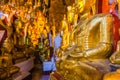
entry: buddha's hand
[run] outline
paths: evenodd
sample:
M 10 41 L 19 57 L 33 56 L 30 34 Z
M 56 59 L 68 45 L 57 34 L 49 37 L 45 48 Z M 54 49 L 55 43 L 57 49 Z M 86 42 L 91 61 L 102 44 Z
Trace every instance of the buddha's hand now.
M 111 63 L 113 63 L 120 64 L 120 52 L 118 51 L 114 53 L 113 54 L 110 58 Z
M 61 64 L 63 64 L 62 67 L 63 65 L 65 69 L 67 69 L 71 70 L 75 69 L 76 66 L 78 66 L 76 61 L 72 60 L 66 60 Z
M 65 60 L 66 59 L 68 55 L 68 51 L 64 50 L 60 48 L 59 47 L 56 51 L 56 55 L 54 56 L 56 56 L 58 60 Z
M 116 56 L 115 52 L 110 58 L 110 60 L 113 64 L 115 60 L 115 54 Z
M 75 58 L 84 57 L 84 52 L 73 52 L 69 54 L 70 56 Z

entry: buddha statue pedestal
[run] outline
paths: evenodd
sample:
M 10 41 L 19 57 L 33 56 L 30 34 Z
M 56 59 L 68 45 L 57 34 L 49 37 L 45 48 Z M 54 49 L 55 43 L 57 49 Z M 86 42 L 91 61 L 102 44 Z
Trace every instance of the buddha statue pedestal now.
M 19 75 L 16 77 L 14 77 L 14 80 L 21 80 L 28 76 L 30 73 L 29 71 L 34 67 L 34 57 L 32 57 L 27 60 L 16 64 L 14 65 L 20 68 L 20 73 L 21 71 L 20 75 Z
M 27 60 L 26 56 L 25 55 L 22 50 L 22 49 L 19 50 L 15 48 L 12 52 L 13 60 L 13 62 L 14 64 Z
M 12 52 L 12 55 L 14 63 L 15 64 L 26 60 L 34 55 L 34 49 L 32 48 L 30 48 L 26 46 L 21 46 L 14 48 Z
M 20 68 L 16 66 L 13 66 L 12 64 L 12 60 L 11 55 L 7 54 L 3 55 L 5 56 L 0 56 L 0 80 L 4 80 L 10 78 L 12 78 L 13 75 L 19 72 Z

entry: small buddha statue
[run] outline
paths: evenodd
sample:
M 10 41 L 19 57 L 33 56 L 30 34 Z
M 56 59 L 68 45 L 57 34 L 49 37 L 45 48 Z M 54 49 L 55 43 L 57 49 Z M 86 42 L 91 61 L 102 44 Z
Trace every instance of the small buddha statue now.
M 37 0 L 35 0 L 35 7 L 39 6 L 36 4 L 38 4 Z
M 67 9 L 68 10 L 67 13 L 67 19 L 69 24 L 72 24 L 74 16 L 74 12 L 73 11 L 72 6 L 68 6 Z
M 0 18 L 0 25 L 6 29 L 7 33 L 7 38 L 5 38 L 4 42 L 0 50 L 2 53 L 0 53 L 0 80 L 5 80 L 5 78 L 7 78 L 13 75 L 13 74 L 18 72 L 19 70 L 19 68 L 15 66 L 13 66 L 12 59 L 12 55 L 10 53 L 13 48 L 13 44 L 12 33 L 12 28 L 11 27 L 6 25 L 4 21 L 4 24 Z
M 28 33 L 31 41 L 34 47 L 36 47 L 36 44 L 37 46 L 39 42 L 39 38 L 43 37 L 42 36 L 43 33 L 47 38 L 47 32 L 48 31 L 44 30 L 45 26 L 45 21 L 44 17 L 41 12 L 37 12 L 37 20 L 36 18 L 33 22 L 33 25 L 30 25 L 28 28 Z M 31 31 L 32 29 L 32 33 Z
M 120 41 L 118 41 L 117 45 L 117 49 L 115 53 L 112 53 L 114 54 L 110 57 L 110 61 L 115 64 L 120 64 L 120 58 L 119 60 L 120 56 Z
M 95 15 L 97 10 L 96 9 L 96 0 L 92 0 L 93 2 L 91 6 L 92 8 L 92 15 Z
M 7 53 L 8 54 L 4 53 L 4 55 L 0 56 L 0 78 L 1 80 L 5 80 L 7 78 L 8 80 L 8 78 L 13 76 L 11 75 L 18 73 L 20 69 L 19 67 L 15 66 L 13 66 L 12 60 L 12 56 L 11 55 Z
M 32 5 L 32 0 L 27 0 L 27 4 L 29 5 Z
M 24 39 L 22 31 L 23 31 L 23 25 L 21 20 L 19 19 L 17 19 L 14 24 L 15 28 L 14 41 L 14 45 L 23 45 L 24 43 Z
M 120 41 L 118 41 L 117 44 L 117 48 L 115 52 L 111 55 L 110 59 L 111 63 L 116 64 L 120 64 Z M 120 29 L 118 31 L 120 36 Z
M 69 45 L 69 36 L 70 34 L 68 30 L 68 25 L 66 17 L 66 15 L 64 15 L 64 18 L 62 22 L 62 28 L 63 32 L 62 39 L 62 43 L 61 48 L 64 49 Z
M 56 35 L 56 30 L 55 23 L 55 19 L 53 19 L 53 25 L 51 31 L 52 29 L 52 43 L 54 46 L 54 39 Z
M 44 24 L 40 26 L 44 26 L 45 22 L 45 19 L 41 11 L 38 11 L 37 14 L 37 18 L 38 22 L 37 20 L 38 24 Z M 42 23 L 39 23 L 40 22 Z
M 43 12 L 38 12 L 37 15 L 37 25 L 40 31 L 40 34 L 42 34 L 42 32 L 45 26 L 45 19 L 42 13 Z
M 118 69 L 114 72 L 112 72 L 105 74 L 105 77 L 104 75 L 103 80 L 116 80 L 120 79 L 120 69 Z

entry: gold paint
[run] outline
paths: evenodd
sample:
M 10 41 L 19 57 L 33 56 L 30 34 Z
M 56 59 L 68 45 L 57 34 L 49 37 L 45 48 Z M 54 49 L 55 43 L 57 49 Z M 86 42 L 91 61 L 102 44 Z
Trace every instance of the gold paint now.
M 87 65 L 89 64 L 83 63 L 85 62 L 92 63 L 89 61 L 95 62 L 100 61 L 97 59 L 104 59 L 108 57 L 111 53 L 112 49 L 113 38 L 112 40 L 112 32 L 111 32 L 113 24 L 113 19 L 112 15 L 108 14 L 101 14 L 94 16 L 88 20 L 86 20 L 83 24 L 79 24 L 76 29 L 75 33 L 75 37 L 77 41 L 76 42 L 76 46 L 68 47 L 66 49 L 62 50 L 58 49 L 58 56 L 59 60 L 56 64 L 57 66 L 57 70 L 60 74 L 64 76 L 66 80 L 70 80 L 70 78 L 74 78 L 74 80 L 79 80 L 77 79 L 84 78 L 81 80 L 99 80 L 101 77 L 99 70 L 96 69 L 95 66 Z M 94 75 L 94 76 L 97 76 L 93 78 L 90 77 Z M 84 69 L 84 67 L 87 70 L 86 72 Z M 92 74 L 88 74 L 89 71 Z M 68 73 L 65 72 L 67 69 Z M 74 76 L 74 77 L 72 76 L 73 74 Z M 107 67 L 106 65 L 105 67 Z
M 120 41 L 118 41 L 117 46 L 117 48 L 116 52 L 114 52 L 110 58 L 110 61 L 115 64 L 120 64 Z
M 66 15 L 64 15 L 64 18 L 62 22 L 62 28 L 63 32 L 62 39 L 62 44 L 61 48 L 64 49 L 66 49 L 67 46 L 68 48 L 69 44 L 69 36 L 70 34 L 68 30 L 68 25 L 66 17 Z
M 114 72 L 112 72 L 105 74 L 105 75 L 103 79 L 104 80 L 115 80 L 120 79 L 120 69 L 118 69 Z

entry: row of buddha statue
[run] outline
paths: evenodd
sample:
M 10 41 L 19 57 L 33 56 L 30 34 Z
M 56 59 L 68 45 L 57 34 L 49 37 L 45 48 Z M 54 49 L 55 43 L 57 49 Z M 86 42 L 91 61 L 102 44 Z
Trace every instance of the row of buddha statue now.
M 35 48 L 36 44 L 38 44 L 36 38 L 37 40 L 40 36 L 41 32 L 42 32 L 40 28 L 42 28 L 45 24 L 45 18 L 37 11 L 36 13 L 36 9 L 30 6 L 16 6 L 10 5 L 9 3 L 0 6 L 1 14 L 2 14 L 0 20 L 0 27 L 3 28 L 7 35 L 7 39 L 6 37 L 0 48 L 0 80 L 7 80 L 5 79 L 13 80 L 14 76 L 19 73 L 20 69 L 19 67 L 15 66 L 13 66 L 17 63 L 19 63 L 28 59 L 34 56 Z M 37 13 L 37 17 L 36 15 Z M 2 37 L 4 37 L 3 35 Z
M 61 23 L 61 32 L 62 42 L 61 47 L 56 50 L 57 61 L 56 62 L 57 71 L 56 71 L 59 75 L 63 76 L 65 80 L 100 80 L 105 79 L 103 80 L 108 80 L 111 78 L 112 80 L 117 79 L 119 79 L 119 69 L 115 72 L 111 72 L 111 68 L 109 64 L 120 64 L 119 57 L 120 59 L 119 52 L 120 42 L 118 42 L 117 49 L 113 54 L 114 36 L 113 27 L 114 23 L 114 19 L 112 15 L 110 14 L 96 14 L 97 10 L 96 9 L 96 0 L 75 0 L 75 2 L 72 6 L 68 6 L 67 9 L 67 13 L 64 17 Z M 52 31 L 52 42 L 54 48 L 54 39 L 56 35 L 55 19 L 54 21 L 53 19 L 53 24 L 52 26 L 48 24 L 48 19 L 44 17 L 43 13 L 40 11 L 36 11 L 35 7 L 31 7 L 31 0 L 28 0 L 26 4 L 29 4 L 26 6 L 15 6 L 15 7 L 7 4 L 0 7 L 3 9 L 4 16 L 0 18 L 0 26 L 5 28 L 7 32 L 7 37 L 4 42 L 1 48 L 0 65 L 0 79 L 6 80 L 4 79 L 10 77 L 13 75 L 13 74 L 19 72 L 19 68 L 13 65 L 29 58 L 34 55 L 35 48 L 39 48 L 40 56 L 41 54 L 42 61 L 48 61 L 50 58 L 50 45 L 48 37 L 48 33 Z M 54 71 L 51 75 L 51 79 L 54 79 Z M 40 5 L 36 1 L 36 6 Z M 13 1 L 13 3 L 18 0 L 11 0 Z M 9 65 L 10 67 L 7 66 Z
M 55 20 L 53 20 L 53 24 L 51 27 L 48 23 L 48 19 L 45 17 L 44 12 L 45 11 L 41 11 L 38 9 L 29 5 L 23 6 L 12 6 L 9 4 L 8 4 L 1 6 L 2 9 L 4 14 L 8 15 L 1 18 L 6 18 L 7 22 L 9 19 L 8 26 L 10 26 L 10 30 L 9 28 L 7 31 L 11 39 L 6 40 L 3 46 L 10 52 L 12 51 L 13 56 L 11 56 L 15 59 L 13 59 L 14 63 L 17 63 L 23 61 L 27 59 L 26 57 L 29 57 L 29 55 L 33 55 L 34 51 L 37 49 L 35 48 L 39 48 L 40 55 L 42 56 L 42 60 L 45 61 L 50 60 L 50 55 L 51 57 L 50 50 L 50 45 L 48 37 L 48 33 L 52 31 L 51 38 L 52 36 L 52 44 L 54 44 L 54 39 L 56 35 L 55 32 Z M 37 6 L 41 6 L 40 4 L 34 5 Z M 27 2 L 32 2 L 29 0 L 25 3 L 27 4 Z M 7 40 L 12 41 L 7 43 Z M 23 54 L 21 53 L 24 52 Z M 13 47 L 10 47 L 11 46 Z M 29 54 L 26 54 L 27 53 Z
M 68 8 L 68 12 L 67 17 L 65 15 L 62 23 L 62 42 L 61 47 L 57 49 L 56 54 L 57 58 L 56 64 L 57 70 L 50 75 L 51 80 L 96 80 L 118 80 L 120 77 L 120 73 L 119 69 L 114 72 L 112 72 L 112 68 L 110 64 L 117 65 L 115 64 L 119 65 L 120 63 L 120 49 L 119 51 L 120 45 L 120 41 L 117 42 L 117 49 L 114 53 L 113 51 L 114 39 L 114 34 L 113 30 L 114 26 L 114 17 L 109 12 L 104 14 L 105 13 L 100 14 L 96 14 L 97 10 L 96 6 L 97 2 L 96 0 L 75 0 L 75 4 L 73 6 L 69 6 Z M 70 33 L 69 29 L 71 25 L 73 29 Z M 75 23 L 74 21 L 75 19 Z M 72 41 L 72 45 L 71 43 Z

